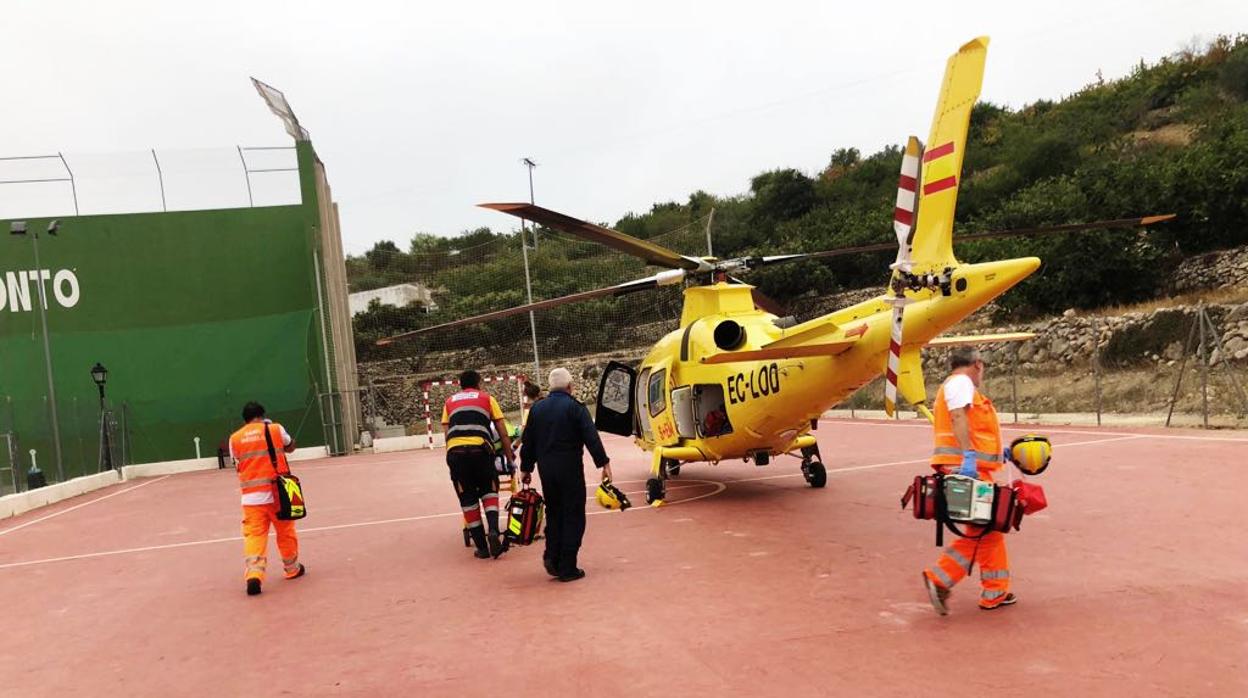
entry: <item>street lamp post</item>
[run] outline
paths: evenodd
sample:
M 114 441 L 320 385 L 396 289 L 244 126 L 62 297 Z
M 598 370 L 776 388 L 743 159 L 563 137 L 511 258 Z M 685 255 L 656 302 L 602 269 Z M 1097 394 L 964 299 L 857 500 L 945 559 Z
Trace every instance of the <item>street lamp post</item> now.
M 38 232 L 32 229 L 29 234 L 32 242 L 35 266 L 34 279 L 38 292 L 38 310 L 41 322 L 43 350 L 49 401 L 54 451 L 59 482 L 65 481 L 59 427 L 59 421 L 46 317 L 47 301 L 43 271 L 39 261 Z M 27 235 L 27 224 L 23 221 L 12 221 L 10 228 L 11 235 Z M 59 220 L 52 220 L 47 226 L 47 233 L 52 236 L 56 236 L 59 229 Z
M 111 470 L 113 466 L 111 455 L 111 448 L 108 419 L 105 400 L 105 387 L 108 371 L 101 363 L 97 362 L 92 368 L 90 372 L 93 380 L 97 386 L 99 393 L 100 406 L 101 470 Z

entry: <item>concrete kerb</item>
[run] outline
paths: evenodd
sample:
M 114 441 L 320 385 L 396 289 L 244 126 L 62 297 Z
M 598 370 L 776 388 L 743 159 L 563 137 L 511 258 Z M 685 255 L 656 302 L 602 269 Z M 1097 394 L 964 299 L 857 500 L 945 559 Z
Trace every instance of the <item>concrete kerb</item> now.
M 28 511 L 122 482 L 122 476 L 118 471 L 110 470 L 101 473 L 75 478 L 63 483 L 59 483 L 28 491 L 0 497 L 0 519 L 12 517 Z
M 12 517 L 34 509 L 52 504 L 125 481 L 197 471 L 217 469 L 219 465 L 216 457 L 129 465 L 119 469 L 75 478 L 63 483 L 59 483 L 36 489 L 0 497 L 0 519 Z M 311 460 L 327 457 L 328 453 L 324 446 L 300 448 L 287 456 L 291 462 Z
M 430 448 L 430 439 L 428 435 L 408 436 L 384 438 L 376 438 L 373 443 L 373 453 L 379 453 L 395 452 Z M 433 436 L 433 447 L 442 447 L 445 442 L 444 435 L 436 432 Z

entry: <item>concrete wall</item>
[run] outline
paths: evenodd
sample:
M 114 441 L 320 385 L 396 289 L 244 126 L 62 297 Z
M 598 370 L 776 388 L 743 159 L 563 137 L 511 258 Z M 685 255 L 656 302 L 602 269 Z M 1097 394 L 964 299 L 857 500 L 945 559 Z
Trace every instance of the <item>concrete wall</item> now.
M 42 488 L 0 497 L 0 519 L 16 516 L 36 508 L 45 506 L 123 482 L 142 478 L 162 476 L 195 471 L 218 469 L 218 462 L 215 456 L 210 458 L 190 459 L 142 464 L 123 467 L 119 470 L 105 472 L 75 478 L 63 483 L 53 484 Z M 298 449 L 287 456 L 291 463 L 325 458 L 328 454 L 325 446 L 317 446 Z M 405 449 L 395 448 L 391 450 L 407 450 L 426 447 L 427 439 L 420 437 L 422 443 L 409 446 Z

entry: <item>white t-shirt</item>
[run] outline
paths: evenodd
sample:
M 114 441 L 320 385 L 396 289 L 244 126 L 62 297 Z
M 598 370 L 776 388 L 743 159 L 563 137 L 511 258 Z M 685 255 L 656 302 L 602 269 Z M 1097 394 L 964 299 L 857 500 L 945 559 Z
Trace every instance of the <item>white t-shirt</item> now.
M 263 505 L 274 503 L 274 496 L 271 489 L 263 492 L 257 492 L 243 493 L 241 496 L 241 504 L 247 506 Z M 292 443 L 292 438 L 282 425 L 278 425 L 281 437 L 283 447 L 288 446 Z M 237 455 L 234 451 L 234 445 L 231 441 L 230 447 L 231 457 L 237 463 L 238 459 Z M 266 426 L 272 422 L 266 420 Z
M 975 391 L 975 387 L 971 378 L 964 374 L 957 374 L 948 379 L 944 385 L 944 399 L 949 410 L 964 408 L 972 404 Z

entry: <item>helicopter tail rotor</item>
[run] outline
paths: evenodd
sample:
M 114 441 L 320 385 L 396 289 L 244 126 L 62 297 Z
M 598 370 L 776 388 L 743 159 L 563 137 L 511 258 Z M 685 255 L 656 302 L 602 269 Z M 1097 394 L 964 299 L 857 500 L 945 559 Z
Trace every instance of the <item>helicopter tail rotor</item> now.
M 892 311 L 890 343 L 886 369 L 885 400 L 886 414 L 892 418 L 896 409 L 903 337 L 904 308 L 907 302 L 905 294 L 906 285 L 902 276 L 910 273 L 912 266 L 911 256 L 919 198 L 917 188 L 920 165 L 923 153 L 923 145 L 917 137 L 910 136 L 903 156 L 894 215 L 894 229 L 898 242 L 897 260 L 891 265 L 894 274 L 890 283 Z

